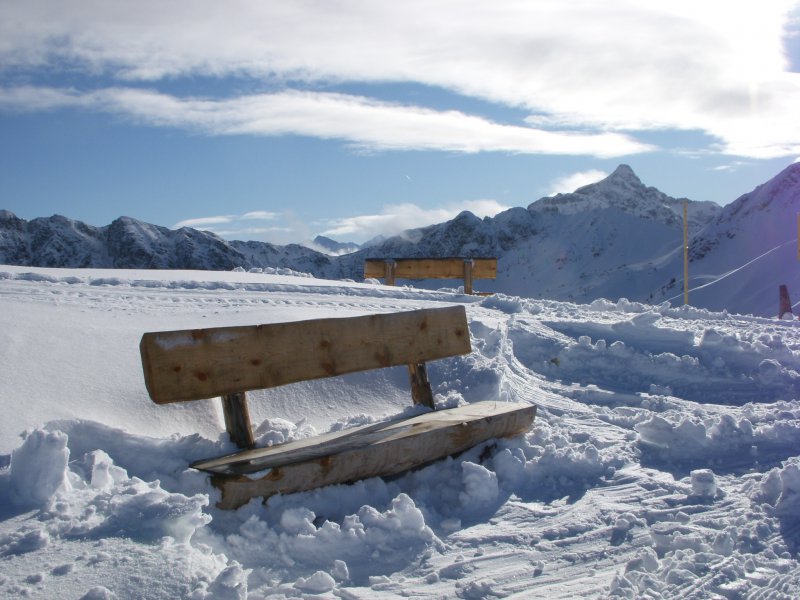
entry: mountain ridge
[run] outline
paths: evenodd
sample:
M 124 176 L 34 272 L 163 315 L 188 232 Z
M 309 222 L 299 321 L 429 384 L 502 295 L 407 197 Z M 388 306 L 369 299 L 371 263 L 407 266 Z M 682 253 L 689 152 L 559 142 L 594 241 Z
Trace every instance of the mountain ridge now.
M 492 217 L 479 218 L 466 210 L 449 221 L 411 230 L 342 256 L 333 256 L 296 244 L 281 246 L 255 241 L 227 241 L 212 233 L 186 228 L 171 230 L 124 216 L 103 227 L 95 227 L 58 215 L 25 221 L 7 210 L 0 210 L 0 263 L 40 266 L 231 270 L 273 267 L 287 268 L 329 279 L 362 279 L 364 259 L 439 256 L 498 256 L 498 279 L 477 282 L 478 290 L 586 303 L 601 297 L 656 302 L 675 296 L 682 282 L 683 204 L 689 208 L 691 285 L 713 280 L 753 258 L 796 235 L 794 209 L 800 202 L 800 164 L 795 164 L 723 208 L 712 203 L 673 198 L 652 187 L 645 186 L 629 166 L 621 165 L 605 179 L 570 192 L 536 200 L 526 208 L 514 207 Z M 748 298 L 747 302 L 725 300 L 723 308 L 768 314 L 769 304 L 728 283 L 725 288 L 733 298 Z M 709 294 L 696 294 L 697 306 L 721 307 Z M 776 267 L 775 282 L 789 269 L 784 255 Z M 421 287 L 443 287 L 443 281 L 414 282 Z M 749 284 L 763 287 L 772 285 L 751 278 Z M 747 248 L 730 244 L 732 238 L 746 244 Z

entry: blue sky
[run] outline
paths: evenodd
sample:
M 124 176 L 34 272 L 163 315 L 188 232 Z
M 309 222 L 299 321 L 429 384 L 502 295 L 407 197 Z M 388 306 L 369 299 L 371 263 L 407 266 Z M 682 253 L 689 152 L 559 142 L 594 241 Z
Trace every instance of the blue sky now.
M 123 214 L 168 227 L 193 226 L 232 238 L 284 242 L 309 240 L 319 233 L 352 242 L 444 220 L 466 208 L 483 217 L 597 180 L 622 163 L 630 164 L 643 181 L 673 196 L 727 204 L 800 158 L 800 2 L 784 0 L 765 2 L 592 0 L 444 1 L 213 1 L 3 0 L 0 4 L 0 206 L 28 219 L 57 213 L 100 226 Z

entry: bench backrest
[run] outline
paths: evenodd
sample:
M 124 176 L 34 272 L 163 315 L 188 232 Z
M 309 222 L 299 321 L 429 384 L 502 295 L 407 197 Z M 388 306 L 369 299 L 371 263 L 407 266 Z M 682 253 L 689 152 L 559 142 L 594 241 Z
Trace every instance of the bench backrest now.
M 471 261 L 472 279 L 495 279 L 497 272 L 497 258 L 491 258 L 411 258 L 409 259 L 369 259 L 365 260 L 364 274 L 365 278 L 384 278 L 386 271 L 386 264 L 387 260 L 394 263 L 394 277 L 401 279 L 463 279 L 465 271 L 464 267 L 465 261 Z
M 146 386 L 153 401 L 159 404 L 208 398 L 371 369 L 401 365 L 418 365 L 430 360 L 469 353 L 471 349 L 465 309 L 462 305 L 444 308 L 344 318 L 332 318 L 272 324 L 147 333 L 142 338 L 140 347 Z

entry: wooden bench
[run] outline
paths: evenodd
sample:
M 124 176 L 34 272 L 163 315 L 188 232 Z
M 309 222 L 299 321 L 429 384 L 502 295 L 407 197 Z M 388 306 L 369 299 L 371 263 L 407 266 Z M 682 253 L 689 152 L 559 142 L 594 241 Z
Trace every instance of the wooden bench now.
M 464 279 L 464 294 L 473 294 L 473 279 L 495 279 L 497 272 L 497 258 L 407 258 L 405 259 L 366 259 L 364 269 L 364 278 L 384 278 L 386 285 L 395 285 L 395 279 Z
M 145 333 L 140 344 L 145 383 L 152 400 L 159 404 L 221 397 L 227 432 L 241 450 L 226 456 L 197 461 L 190 466 L 211 473 L 212 483 L 222 491 L 221 508 L 236 508 L 248 502 L 252 497 L 301 491 L 336 483 L 347 483 L 374 476 L 391 475 L 463 451 L 487 439 L 516 435 L 529 429 L 537 410 L 534 405 L 488 401 L 353 428 L 264 448 L 255 448 L 247 406 L 247 391 L 377 368 L 408 365 L 413 403 L 435 407 L 425 362 L 471 352 L 469 331 L 464 306 L 442 308 L 344 318 L 333 318 L 261 325 Z

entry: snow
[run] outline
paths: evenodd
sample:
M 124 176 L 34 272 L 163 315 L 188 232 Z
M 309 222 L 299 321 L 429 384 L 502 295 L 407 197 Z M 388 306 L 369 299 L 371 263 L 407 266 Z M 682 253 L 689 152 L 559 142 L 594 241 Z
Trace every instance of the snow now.
M 503 295 L 472 297 L 453 292 L 317 279 L 288 272 L 142 271 L 0 267 L 0 392 L 6 417 L 0 421 L 0 597 L 63 598 L 497 598 L 800 598 L 800 325 L 793 321 L 607 298 L 581 304 Z M 460 455 L 387 480 L 376 478 L 252 502 L 234 512 L 215 508 L 219 494 L 189 462 L 232 451 L 216 400 L 158 406 L 148 399 L 137 345 L 144 332 L 368 314 L 456 304 L 466 305 L 473 347 L 471 355 L 432 362 L 428 368 L 439 408 L 492 399 L 537 403 L 535 426 L 523 436 L 484 443 Z M 249 405 L 259 445 L 279 443 L 412 411 L 405 370 L 385 369 L 255 392 Z

